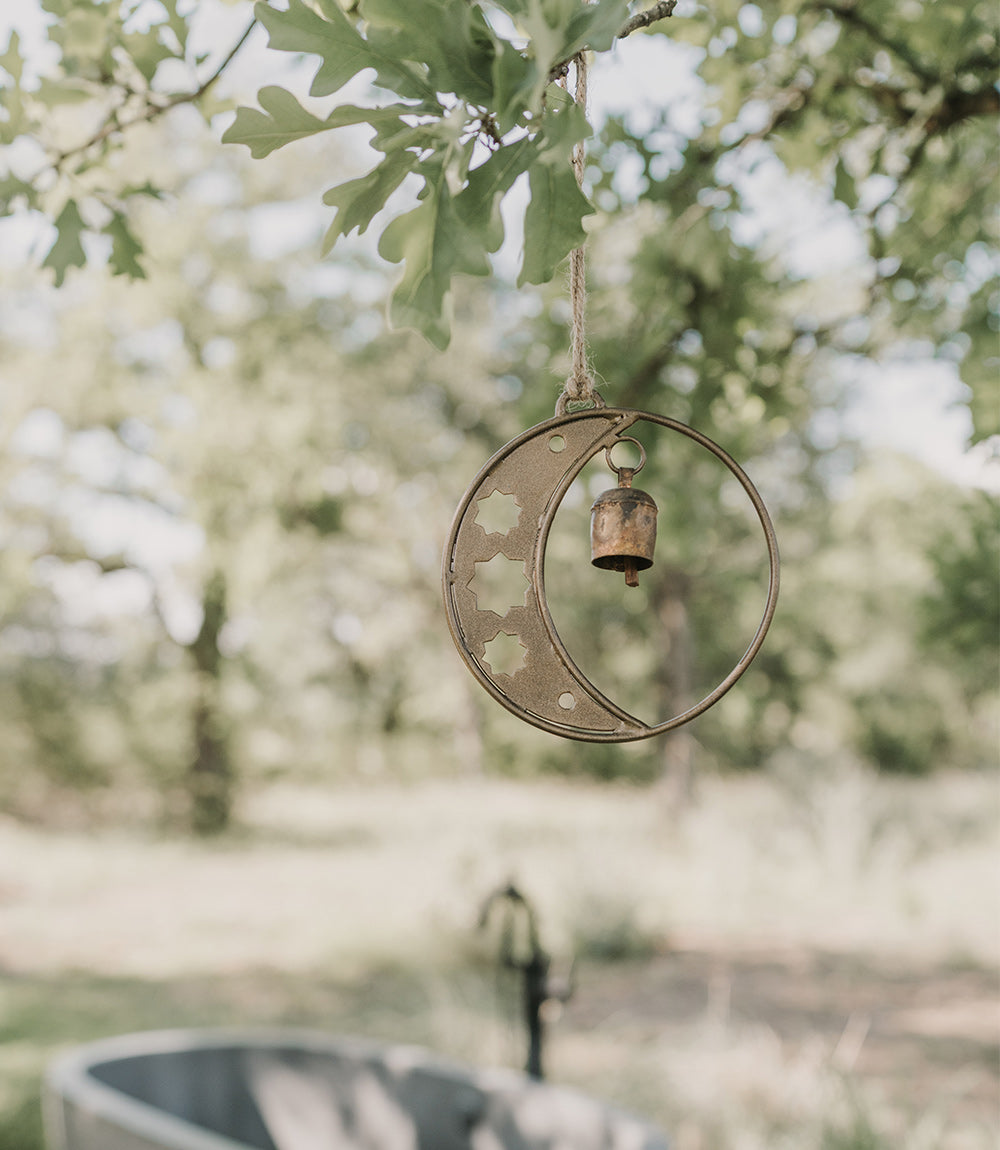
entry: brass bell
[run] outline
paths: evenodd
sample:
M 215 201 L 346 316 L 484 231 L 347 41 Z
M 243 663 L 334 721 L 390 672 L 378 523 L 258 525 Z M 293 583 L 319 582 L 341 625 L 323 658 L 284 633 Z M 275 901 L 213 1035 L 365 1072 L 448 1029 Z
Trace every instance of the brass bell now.
M 593 565 L 603 569 L 624 572 L 626 584 L 631 587 L 638 586 L 638 571 L 647 569 L 652 565 L 656 533 L 657 505 L 650 495 L 631 486 L 633 475 L 638 468 L 611 466 L 618 474 L 619 486 L 604 492 L 595 501 L 591 510 L 591 548 Z

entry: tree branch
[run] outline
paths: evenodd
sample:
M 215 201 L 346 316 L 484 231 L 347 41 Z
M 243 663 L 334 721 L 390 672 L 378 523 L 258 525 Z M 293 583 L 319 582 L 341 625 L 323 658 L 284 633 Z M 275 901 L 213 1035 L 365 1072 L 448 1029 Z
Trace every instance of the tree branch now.
M 990 86 L 973 92 L 966 92 L 957 89 L 947 93 L 939 108 L 929 119 L 926 126 L 927 134 L 938 134 L 967 119 L 982 115 L 995 115 L 1000 112 L 1000 94 L 995 87 Z
M 162 103 L 152 103 L 148 97 L 144 110 L 130 119 L 120 122 L 114 113 L 96 133 L 86 141 L 57 155 L 51 164 L 57 172 L 68 159 L 87 151 L 119 132 L 123 132 L 138 124 L 151 122 L 166 112 L 179 105 L 194 102 L 207 92 L 218 80 L 247 40 L 257 22 L 254 17 L 239 38 L 213 73 L 193 92 L 179 94 Z
M 679 0 L 659 0 L 653 6 L 632 16 L 622 27 L 617 34 L 617 39 L 622 39 L 636 31 L 648 27 L 654 23 L 672 16 Z
M 677 6 L 678 0 L 659 0 L 652 7 L 634 15 L 623 25 L 616 35 L 616 39 L 621 39 L 658 21 L 670 17 Z M 549 72 L 549 82 L 556 82 L 567 77 L 572 58 L 555 65 Z
M 249 37 L 257 22 L 256 17 L 253 17 L 242 34 L 213 73 L 203 82 L 195 92 L 188 94 L 182 94 L 175 97 L 161 108 L 164 111 L 178 104 L 195 100 L 204 94 L 220 77 Z
M 870 21 L 858 12 L 854 2 L 847 4 L 826 3 L 819 0 L 809 6 L 815 9 L 828 12 L 846 24 L 853 26 L 866 35 L 876 44 L 891 52 L 908 67 L 913 74 L 926 84 L 931 85 L 939 78 L 929 69 L 909 45 L 888 35 L 876 24 Z

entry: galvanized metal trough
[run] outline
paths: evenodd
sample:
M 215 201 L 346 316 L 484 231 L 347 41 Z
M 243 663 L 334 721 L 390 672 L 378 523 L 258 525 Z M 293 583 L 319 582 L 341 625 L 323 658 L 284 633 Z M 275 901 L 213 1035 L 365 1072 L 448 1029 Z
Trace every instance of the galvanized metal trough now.
M 48 1150 L 667 1150 L 664 1134 L 641 1119 L 572 1091 L 508 1071 L 481 1070 L 450 1064 L 420 1049 L 292 1030 L 197 1030 L 158 1031 L 117 1037 L 74 1048 L 50 1065 L 44 1087 L 45 1130 Z

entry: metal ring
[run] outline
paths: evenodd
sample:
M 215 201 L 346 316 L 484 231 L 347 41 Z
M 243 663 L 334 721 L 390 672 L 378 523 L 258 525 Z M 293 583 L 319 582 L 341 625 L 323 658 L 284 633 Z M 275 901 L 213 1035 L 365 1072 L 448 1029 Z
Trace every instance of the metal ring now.
M 644 467 L 647 458 L 645 450 L 640 441 L 630 436 L 619 436 L 615 443 L 605 448 L 605 457 L 608 468 L 616 474 L 620 479 L 622 470 L 626 470 L 626 465 L 619 467 L 614 465 L 611 454 L 615 447 L 622 442 L 631 442 L 638 448 L 640 459 L 636 466 L 629 469 L 633 474 L 637 474 Z

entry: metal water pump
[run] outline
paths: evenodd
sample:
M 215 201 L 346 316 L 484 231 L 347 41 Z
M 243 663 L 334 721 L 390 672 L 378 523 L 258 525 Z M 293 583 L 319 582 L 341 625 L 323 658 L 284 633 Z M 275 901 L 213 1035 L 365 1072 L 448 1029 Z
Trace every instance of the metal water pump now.
M 520 973 L 522 980 L 522 1010 L 528 1038 L 528 1051 L 525 1069 L 528 1075 L 540 1080 L 543 1076 L 544 1017 L 547 1002 L 567 1002 L 574 992 L 574 975 L 572 966 L 567 979 L 555 979 L 550 972 L 551 959 L 540 943 L 536 913 L 531 903 L 511 882 L 491 894 L 484 903 L 479 920 L 479 929 L 485 929 L 495 907 L 500 906 L 503 914 L 499 957 L 502 967 Z M 522 918 L 524 944 L 519 955 L 517 943 L 517 918 Z

